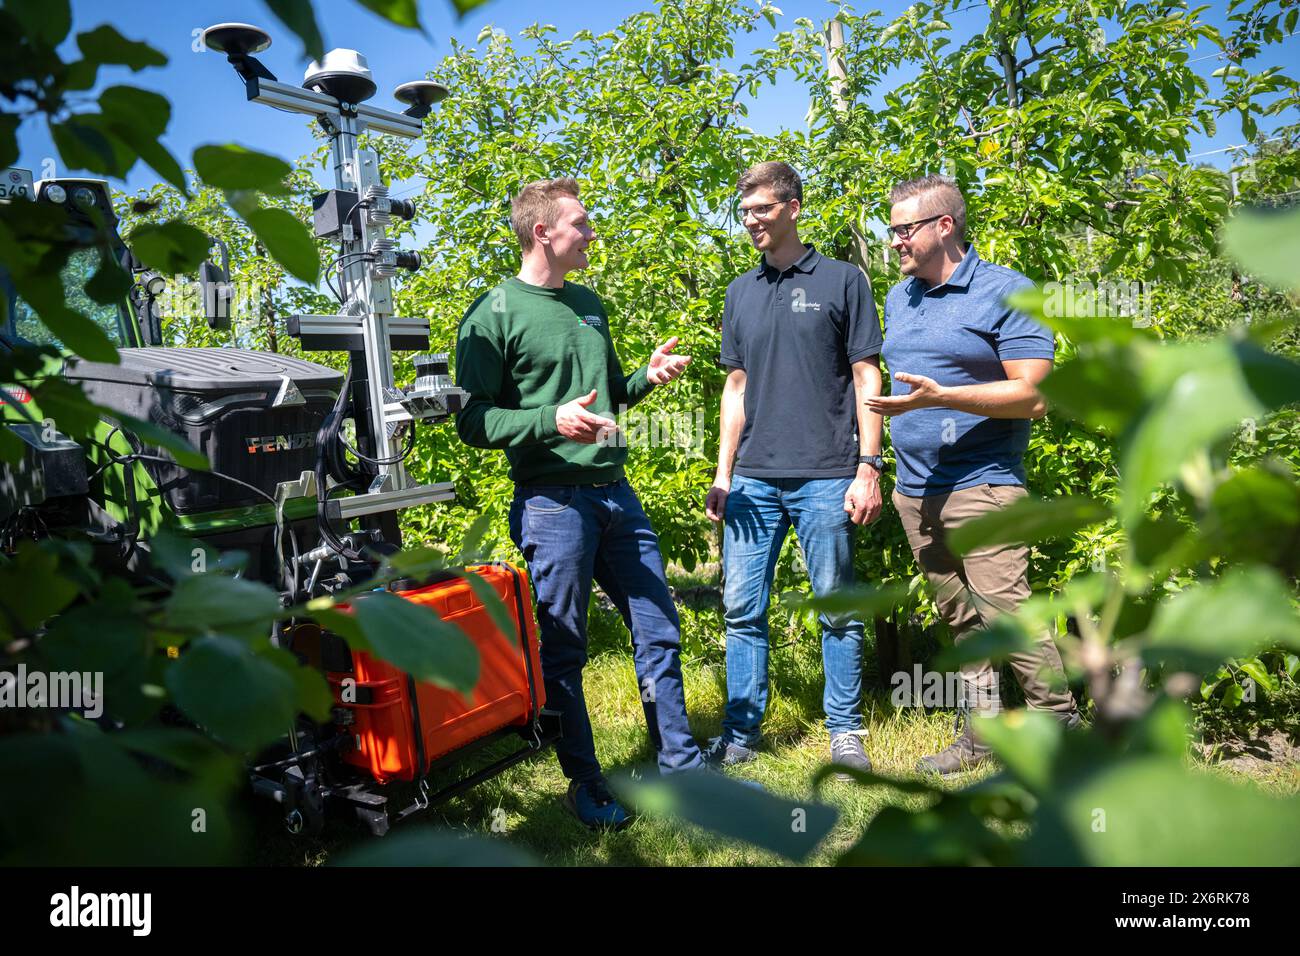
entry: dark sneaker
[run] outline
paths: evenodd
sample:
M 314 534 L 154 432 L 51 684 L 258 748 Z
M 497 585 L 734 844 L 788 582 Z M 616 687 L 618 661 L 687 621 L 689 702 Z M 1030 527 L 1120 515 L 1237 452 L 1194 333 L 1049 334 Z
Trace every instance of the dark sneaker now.
M 1082 718 L 1077 708 L 1067 714 L 1058 716 L 1067 731 L 1072 731 L 1078 729 L 1082 726 Z
M 619 804 L 603 779 L 591 781 L 572 781 L 568 789 L 566 804 L 583 825 L 591 829 L 619 830 L 631 822 L 631 815 Z
M 917 769 L 919 773 L 945 776 L 974 769 L 991 755 L 991 749 L 976 740 L 972 731 L 972 721 L 969 714 L 965 714 L 964 727 L 956 740 L 943 750 L 935 754 L 924 757 L 918 762 Z M 959 711 L 956 725 L 963 723 L 963 711 Z
M 750 762 L 757 759 L 758 753 L 753 749 L 727 740 L 720 736 L 711 739 L 707 748 L 702 753 L 705 763 L 715 768 L 732 766 Z
M 863 742 L 867 735 L 867 730 L 832 732 L 830 738 L 831 764 L 871 773 L 872 765 L 866 754 Z M 840 781 L 850 781 L 854 778 L 847 774 L 837 773 L 835 778 Z

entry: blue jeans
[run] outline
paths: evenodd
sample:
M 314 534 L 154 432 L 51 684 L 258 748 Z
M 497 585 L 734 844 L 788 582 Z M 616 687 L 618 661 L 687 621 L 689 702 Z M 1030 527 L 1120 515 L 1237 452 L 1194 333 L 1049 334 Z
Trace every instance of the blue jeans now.
M 510 513 L 510 534 L 527 562 L 536 598 L 541 645 L 540 652 L 548 708 L 560 711 L 562 736 L 555 746 L 562 770 L 570 780 L 589 781 L 602 776 L 583 692 L 582 671 L 587 659 L 588 612 L 593 578 L 619 611 L 632 636 L 638 689 L 661 773 L 669 773 L 701 767 L 703 758 L 688 726 L 681 672 L 679 618 L 666 581 L 658 540 L 633 490 L 625 479 L 611 485 L 517 485 Z
M 768 612 L 775 567 L 787 532 L 793 526 L 800 543 L 814 593 L 820 596 L 853 584 L 853 525 L 842 503 L 853 478 L 766 480 L 736 475 L 725 503 L 723 556 L 725 576 L 726 663 L 728 700 L 723 725 L 724 738 L 745 746 L 757 746 L 769 694 L 768 671 L 769 644 Z M 862 729 L 861 709 L 863 624 L 851 614 L 820 614 L 825 682 L 823 700 L 827 729 L 832 732 Z

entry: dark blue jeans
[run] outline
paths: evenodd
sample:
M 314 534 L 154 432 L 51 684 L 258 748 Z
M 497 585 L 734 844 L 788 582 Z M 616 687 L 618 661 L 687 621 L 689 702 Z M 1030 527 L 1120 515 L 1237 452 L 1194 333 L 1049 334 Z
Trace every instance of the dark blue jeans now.
M 814 594 L 823 596 L 853 584 L 853 525 L 842 504 L 852 478 L 812 479 L 761 479 L 734 475 L 724 512 L 725 619 L 728 700 L 723 725 L 724 737 L 743 746 L 757 746 L 769 695 L 768 668 L 769 646 L 768 611 L 775 569 L 784 539 L 792 526 L 799 541 Z M 825 682 L 823 700 L 827 728 L 831 733 L 861 729 L 863 623 L 850 613 L 824 613 L 820 614 Z
M 688 726 L 681 672 L 679 618 L 667 584 L 657 538 L 636 495 L 626 480 L 605 486 L 517 485 L 510 513 L 510 534 L 527 562 L 537 604 L 542 666 L 548 707 L 560 711 L 563 736 L 555 745 L 562 770 L 570 780 L 591 780 L 602 776 L 582 687 L 582 671 L 587 659 L 587 620 L 593 578 L 618 609 L 632 636 L 638 688 L 661 773 L 697 768 L 703 759 Z

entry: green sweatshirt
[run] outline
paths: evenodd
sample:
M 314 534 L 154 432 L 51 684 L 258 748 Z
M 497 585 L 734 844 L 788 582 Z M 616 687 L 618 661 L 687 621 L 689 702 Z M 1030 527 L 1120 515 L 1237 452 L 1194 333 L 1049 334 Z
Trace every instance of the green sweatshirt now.
M 644 398 L 653 387 L 648 381 L 645 367 L 625 377 L 611 339 L 606 312 L 598 295 L 583 286 L 566 282 L 562 289 L 538 287 L 512 277 L 474 302 L 460 323 L 456 356 L 456 383 L 470 394 L 456 421 L 460 439 L 472 446 L 505 449 L 513 481 L 524 484 L 591 484 L 621 479 L 628 449 L 620 445 L 581 444 L 561 437 L 555 424 L 557 407 L 596 390 L 598 396 L 588 411 L 612 419 Z

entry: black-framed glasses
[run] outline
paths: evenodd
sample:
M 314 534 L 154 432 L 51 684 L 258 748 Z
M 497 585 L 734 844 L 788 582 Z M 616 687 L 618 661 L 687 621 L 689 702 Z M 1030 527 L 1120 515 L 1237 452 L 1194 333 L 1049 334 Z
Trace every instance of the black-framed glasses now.
M 891 234 L 903 240 L 909 240 L 912 236 L 916 227 L 920 226 L 939 219 L 946 215 L 945 213 L 906 223 L 887 226 L 887 231 Z
M 750 207 L 738 207 L 737 211 L 740 220 L 742 224 L 749 215 L 753 215 L 755 219 L 762 221 L 767 219 L 776 207 L 788 203 L 789 199 L 773 203 L 758 205 Z

